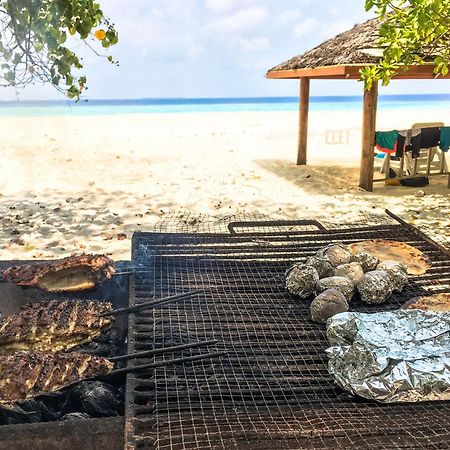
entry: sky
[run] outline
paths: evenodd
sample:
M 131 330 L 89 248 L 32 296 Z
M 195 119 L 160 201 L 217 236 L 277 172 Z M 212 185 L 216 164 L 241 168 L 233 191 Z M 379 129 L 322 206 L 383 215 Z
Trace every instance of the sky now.
M 119 34 L 120 43 L 112 48 L 111 55 L 121 63 L 118 68 L 91 53 L 84 44 L 77 44 L 75 49 L 83 55 L 89 88 L 88 97 L 93 99 L 166 98 L 293 96 L 298 95 L 298 80 L 266 80 L 265 72 L 279 63 L 303 52 L 371 17 L 364 9 L 364 0 L 111 0 L 98 0 L 105 14 L 114 22 Z M 394 81 L 389 88 L 381 90 L 383 94 L 450 92 L 450 81 L 433 81 Z M 361 95 L 362 85 L 355 81 L 313 80 L 311 95 Z M 25 100 L 62 98 L 50 86 L 35 85 L 21 92 L 19 98 Z M 0 100 L 17 99 L 16 92 L 11 89 L 0 89 Z

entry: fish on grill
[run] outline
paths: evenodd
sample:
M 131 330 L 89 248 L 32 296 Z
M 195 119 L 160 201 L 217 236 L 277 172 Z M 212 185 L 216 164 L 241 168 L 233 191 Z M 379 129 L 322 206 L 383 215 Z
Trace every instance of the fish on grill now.
M 416 297 L 407 302 L 402 308 L 409 309 L 417 309 L 426 311 L 445 312 L 450 312 L 450 293 L 443 293 L 427 296 L 422 296 Z
M 57 391 L 83 380 L 108 374 L 113 370 L 114 364 L 105 358 L 77 352 L 66 353 L 62 352 L 57 353 L 34 351 L 32 352 L 18 352 L 0 358 L 0 404 L 9 405 L 45 394 Z
M 84 344 L 94 339 L 111 325 L 113 318 L 100 316 L 112 310 L 112 304 L 108 302 L 81 300 L 51 300 L 25 305 L 20 312 L 6 317 L 0 323 L 0 354 L 9 354 L 16 351 L 26 351 L 41 350 L 54 352 Z
M 2 273 L 3 279 L 21 286 L 30 286 L 37 287 L 47 292 L 61 293 L 66 292 L 76 292 L 94 288 L 99 285 L 104 281 L 110 279 L 115 272 L 114 263 L 111 259 L 103 255 L 93 255 L 83 254 L 79 256 L 72 256 L 62 259 L 49 262 L 44 262 L 14 266 L 7 269 Z
M 417 248 L 403 242 L 394 241 L 379 239 L 368 240 L 351 244 L 349 246 L 350 250 L 356 255 L 359 253 L 364 252 L 368 253 L 382 261 L 394 261 L 403 264 L 407 267 L 407 273 L 413 275 L 420 275 L 424 274 L 430 269 L 431 265 L 430 258 Z

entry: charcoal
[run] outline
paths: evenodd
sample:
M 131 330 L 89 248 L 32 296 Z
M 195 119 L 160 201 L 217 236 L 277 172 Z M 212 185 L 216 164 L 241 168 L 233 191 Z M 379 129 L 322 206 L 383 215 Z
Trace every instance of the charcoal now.
M 375 270 L 377 266 L 380 261 L 378 258 L 368 253 L 364 252 L 360 252 L 353 256 L 351 259 L 352 262 L 358 262 L 361 266 L 364 272 Z
M 333 266 L 336 267 L 342 264 L 345 264 L 350 262 L 353 256 L 352 252 L 349 249 L 346 245 L 338 243 L 340 244 L 332 244 L 324 248 L 319 250 L 316 254 L 317 257 L 325 258 L 328 259 Z
M 401 292 L 405 286 L 408 282 L 408 275 L 407 268 L 404 264 L 394 261 L 387 261 L 378 263 L 377 270 L 383 270 L 387 272 L 390 276 L 392 282 L 393 290 Z
M 34 423 L 56 420 L 57 416 L 50 411 L 42 401 L 33 399 L 22 402 L 18 405 L 11 406 L 11 409 L 7 408 L 0 408 L 0 424 L 5 425 L 15 424 Z
M 314 291 L 316 284 L 319 280 L 319 275 L 317 270 L 313 267 L 297 263 L 290 267 L 286 272 L 286 287 L 289 292 L 301 298 L 308 298 Z
M 364 274 L 361 264 L 354 262 L 344 264 L 337 267 L 334 272 L 334 275 L 344 277 L 349 279 L 356 285 Z
M 61 421 L 83 420 L 89 419 L 92 417 L 85 413 L 68 413 L 61 418 Z
M 122 415 L 124 410 L 123 390 L 104 382 L 98 381 L 84 381 L 76 385 L 70 392 L 66 408 L 62 411 L 62 415 L 74 412 L 82 412 L 94 417 L 112 417 Z
M 352 281 L 345 277 L 335 276 L 320 279 L 317 284 L 315 290 L 316 295 L 320 294 L 328 289 L 335 289 L 341 292 L 349 302 L 352 299 L 354 292 L 355 287 Z
M 335 289 L 327 289 L 316 297 L 312 302 L 310 306 L 310 314 L 313 321 L 325 324 L 328 319 L 336 314 L 343 312 L 347 312 L 350 309 L 346 298 L 341 292 Z
M 325 277 L 332 276 L 334 268 L 330 261 L 324 257 L 315 256 L 311 256 L 306 261 L 305 265 L 313 267 L 316 269 L 319 275 L 319 278 L 323 278 Z
M 51 414 L 52 418 L 48 420 L 58 420 L 60 416 L 60 412 L 66 403 L 68 395 L 68 390 L 64 390 L 62 391 L 49 393 L 44 395 L 38 398 L 45 404 L 47 409 Z
M 391 276 L 385 270 L 368 271 L 361 279 L 357 285 L 357 289 L 363 302 L 371 304 L 385 303 L 392 293 L 393 291 L 393 284 Z

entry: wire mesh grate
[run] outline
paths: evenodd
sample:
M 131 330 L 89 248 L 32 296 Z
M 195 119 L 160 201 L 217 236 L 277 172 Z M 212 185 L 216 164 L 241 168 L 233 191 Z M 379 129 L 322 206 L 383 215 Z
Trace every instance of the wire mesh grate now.
M 375 227 L 347 228 L 330 230 L 314 227 L 292 232 L 262 231 L 229 235 L 213 234 L 136 233 L 133 240 L 133 258 L 136 264 L 147 267 L 147 271 L 135 275 L 131 285 L 130 304 L 199 289 L 203 294 L 130 317 L 129 352 L 216 338 L 219 342 L 213 350 L 226 351 L 227 355 L 220 359 L 160 368 L 150 373 L 129 375 L 127 381 L 126 436 L 127 448 L 150 449 L 175 449 L 372 448 L 446 448 L 450 438 L 450 406 L 442 402 L 412 405 L 381 405 L 353 397 L 334 385 L 327 369 L 325 328 L 309 321 L 309 301 L 299 301 L 286 294 L 284 286 L 284 270 L 294 261 L 302 261 L 329 242 L 354 242 L 365 239 L 382 238 L 404 241 L 427 253 L 433 261 L 433 268 L 425 275 L 413 278 L 404 292 L 393 296 L 387 305 L 365 305 L 357 301 L 352 304 L 352 310 L 371 312 L 397 308 L 412 297 L 425 293 L 450 292 L 450 255 L 409 228 L 399 225 L 382 225 Z M 163 361 L 178 356 L 192 356 L 205 351 L 196 349 L 168 355 L 161 355 L 145 362 Z

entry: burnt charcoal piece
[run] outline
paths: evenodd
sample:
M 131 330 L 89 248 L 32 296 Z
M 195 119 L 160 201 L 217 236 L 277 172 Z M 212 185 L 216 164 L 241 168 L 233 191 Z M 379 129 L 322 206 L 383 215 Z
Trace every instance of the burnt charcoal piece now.
M 352 262 L 358 262 L 361 266 L 364 272 L 375 270 L 380 261 L 378 258 L 368 253 L 364 252 L 360 252 L 355 255 L 353 255 L 352 260 Z
M 334 272 L 334 275 L 344 277 L 350 279 L 355 286 L 364 274 L 362 267 L 359 263 L 355 262 L 350 263 L 344 264 L 337 267 Z
M 352 299 L 354 292 L 355 287 L 352 281 L 345 277 L 337 276 L 331 276 L 333 277 L 324 278 L 318 281 L 315 291 L 316 295 L 320 294 L 328 289 L 335 289 L 341 292 L 348 301 Z
M 336 267 L 340 265 L 348 263 L 351 261 L 353 254 L 346 245 L 338 243 L 340 244 L 332 244 L 320 250 L 316 254 L 316 256 L 328 259 L 333 266 Z
M 363 302 L 371 304 L 378 304 L 386 302 L 387 300 L 393 292 L 393 285 L 391 277 L 386 271 L 380 270 L 374 270 L 366 273 L 361 279 L 357 285 L 357 289 Z
M 85 381 L 80 383 L 72 389 L 69 395 L 72 405 L 76 410 L 87 414 L 92 417 L 112 417 L 122 415 L 124 411 L 124 406 L 123 393 L 122 389 L 100 381 Z
M 11 267 L 2 272 L 3 279 L 21 286 L 32 286 L 37 287 L 47 292 L 53 292 L 57 293 L 68 292 L 76 292 L 94 288 L 99 285 L 104 281 L 110 279 L 115 272 L 114 263 L 111 259 L 103 255 L 91 255 L 83 254 L 79 256 L 72 256 L 62 259 L 49 262 L 22 265 Z
M 89 419 L 92 417 L 87 414 L 78 412 L 79 413 L 69 413 L 63 416 L 60 420 L 63 421 L 80 420 L 84 420 Z
M 343 312 L 347 312 L 349 309 L 348 303 L 344 295 L 339 291 L 335 289 L 328 289 L 323 292 L 313 300 L 310 306 L 310 314 L 313 321 L 325 324 L 328 319 L 336 314 Z
M 391 277 L 392 282 L 393 290 L 401 292 L 408 282 L 408 276 L 407 267 L 403 264 L 398 262 L 392 261 L 386 261 L 379 264 L 378 263 L 377 270 L 383 270 L 387 272 Z
M 324 257 L 315 256 L 311 256 L 306 261 L 305 265 L 313 267 L 317 270 L 320 278 L 328 277 L 333 275 L 334 267 L 328 259 Z
M 41 401 L 35 400 L 34 399 L 25 401 L 19 405 L 11 405 L 10 407 L 0 408 L 0 425 L 34 423 L 57 420 L 57 416 Z
M 316 284 L 319 280 L 319 275 L 317 271 L 314 267 L 308 266 L 298 263 L 289 268 L 286 272 L 286 288 L 290 293 L 302 298 L 308 298 L 314 291 Z

